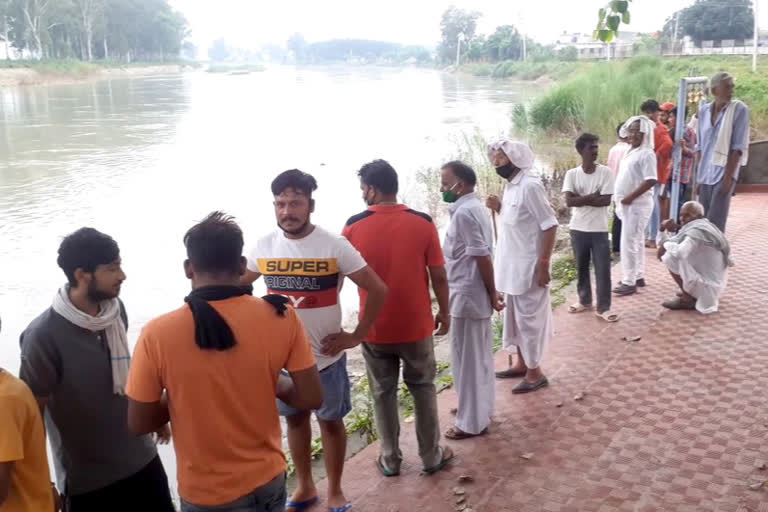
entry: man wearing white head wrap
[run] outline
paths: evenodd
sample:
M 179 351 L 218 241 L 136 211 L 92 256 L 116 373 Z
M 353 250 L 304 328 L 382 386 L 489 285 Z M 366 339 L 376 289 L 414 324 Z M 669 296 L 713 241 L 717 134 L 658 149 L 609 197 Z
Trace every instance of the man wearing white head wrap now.
M 614 198 L 617 216 L 622 220 L 621 246 L 620 251 L 623 276 L 622 282 L 613 291 L 618 295 L 624 296 L 636 293 L 638 281 L 644 280 L 645 258 L 644 243 L 645 233 L 654 205 L 652 188 L 657 183 L 657 160 L 653 147 L 654 123 L 645 116 L 636 116 L 629 119 L 622 127 L 620 136 L 629 138 L 631 147 L 621 162 L 615 186 Z
M 541 369 L 540 363 L 547 344 L 552 335 L 552 316 L 549 291 L 551 256 L 554 246 L 558 222 L 541 181 L 532 171 L 535 159 L 530 147 L 520 142 L 503 140 L 488 147 L 489 158 L 500 176 L 507 181 L 502 199 L 496 196 L 489 196 L 486 205 L 500 214 L 501 224 L 494 264 L 496 289 L 503 294 L 507 306 L 504 315 L 503 347 L 509 352 L 509 368 L 496 373 L 497 378 L 526 377 L 512 392 L 525 393 L 541 389 L 549 384 Z M 513 361 L 512 352 L 517 354 L 517 360 Z

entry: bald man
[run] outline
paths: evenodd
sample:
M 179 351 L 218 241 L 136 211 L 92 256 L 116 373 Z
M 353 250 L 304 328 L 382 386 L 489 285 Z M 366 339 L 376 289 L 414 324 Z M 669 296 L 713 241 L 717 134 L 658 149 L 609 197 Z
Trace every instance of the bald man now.
M 682 207 L 680 216 L 682 225 L 678 227 L 672 220 L 665 221 L 665 229 L 676 234 L 658 249 L 658 257 L 668 268 L 680 291 L 675 299 L 664 302 L 663 306 L 671 310 L 697 310 L 704 315 L 718 311 L 719 299 L 727 284 L 727 269 L 734 264 L 730 257 L 729 243 L 720 229 L 704 217 L 705 211 L 703 205 L 697 202 L 687 202 Z
M 503 294 L 506 307 L 504 313 L 503 346 L 509 353 L 509 368 L 496 373 L 497 378 L 525 377 L 512 393 L 528 393 L 548 386 L 548 381 L 540 366 L 545 349 L 552 335 L 552 315 L 549 291 L 551 257 L 554 247 L 558 222 L 541 181 L 533 171 L 535 157 L 530 148 L 521 142 L 503 140 L 489 146 L 488 155 L 497 172 L 506 182 L 503 199 L 493 195 L 487 199 L 486 205 L 501 216 L 499 236 L 494 262 L 496 289 Z

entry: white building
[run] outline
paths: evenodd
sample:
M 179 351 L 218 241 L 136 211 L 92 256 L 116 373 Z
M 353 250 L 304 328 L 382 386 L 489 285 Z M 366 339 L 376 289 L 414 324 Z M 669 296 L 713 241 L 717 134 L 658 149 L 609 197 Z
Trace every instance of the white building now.
M 572 33 L 564 33 L 559 37 L 555 43 L 555 49 L 559 50 L 571 47 L 575 47 L 577 51 L 578 59 L 603 59 L 626 58 L 633 56 L 633 45 L 640 38 L 636 32 L 620 31 L 617 38 L 610 43 L 604 43 L 593 38 L 592 34 Z

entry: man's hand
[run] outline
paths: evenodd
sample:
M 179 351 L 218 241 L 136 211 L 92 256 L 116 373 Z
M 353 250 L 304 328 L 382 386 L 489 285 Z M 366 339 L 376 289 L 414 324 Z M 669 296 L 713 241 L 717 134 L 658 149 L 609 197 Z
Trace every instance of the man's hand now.
M 730 190 L 733 184 L 733 177 L 727 174 L 723 178 L 721 186 L 719 192 L 724 195 L 730 194 Z
M 491 302 L 493 309 L 500 312 L 504 309 L 506 305 L 504 301 L 504 297 L 503 293 L 496 292 L 490 296 Z
M 500 198 L 496 195 L 490 195 L 486 201 L 486 206 L 495 212 L 499 213 L 501 208 L 501 202 Z
M 171 437 L 171 431 L 168 423 L 163 426 L 154 433 L 155 437 L 156 444 L 166 445 L 170 443 Z
M 666 253 L 666 250 L 663 244 L 661 244 L 658 248 L 657 253 L 657 257 L 660 262 Z
M 635 199 L 630 196 L 626 196 L 628 197 L 625 197 L 621 200 L 621 204 L 626 205 L 631 205 L 634 200 Z
M 358 346 L 363 340 L 355 335 L 354 333 L 349 333 L 345 331 L 340 331 L 340 332 L 326 336 L 322 341 L 322 352 L 326 355 L 334 357 L 343 351 Z
M 434 335 L 439 336 L 444 336 L 449 332 L 451 320 L 449 314 L 441 310 L 437 314 L 435 317 L 435 329 L 437 329 Z
M 537 284 L 541 287 L 545 287 L 549 284 L 551 280 L 550 273 L 550 262 L 547 260 L 538 260 L 536 267 Z
M 661 227 L 662 231 L 672 232 L 676 232 L 679 228 L 676 223 L 673 219 L 666 219 L 661 223 Z

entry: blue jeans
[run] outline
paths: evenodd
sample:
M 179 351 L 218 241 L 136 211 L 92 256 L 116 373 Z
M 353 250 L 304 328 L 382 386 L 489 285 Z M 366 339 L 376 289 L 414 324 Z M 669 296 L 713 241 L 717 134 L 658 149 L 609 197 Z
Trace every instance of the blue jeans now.
M 282 474 L 267 484 L 255 490 L 251 493 L 227 504 L 215 506 L 199 506 L 188 503 L 183 500 L 181 502 L 181 512 L 284 512 L 287 498 L 286 487 L 286 479 L 285 474 Z
M 649 220 L 646 236 L 646 239 L 655 242 L 657 238 L 660 227 L 660 221 L 661 223 L 660 214 L 661 216 L 659 197 L 662 185 L 658 183 L 653 187 L 653 196 L 654 204 L 653 211 Z

